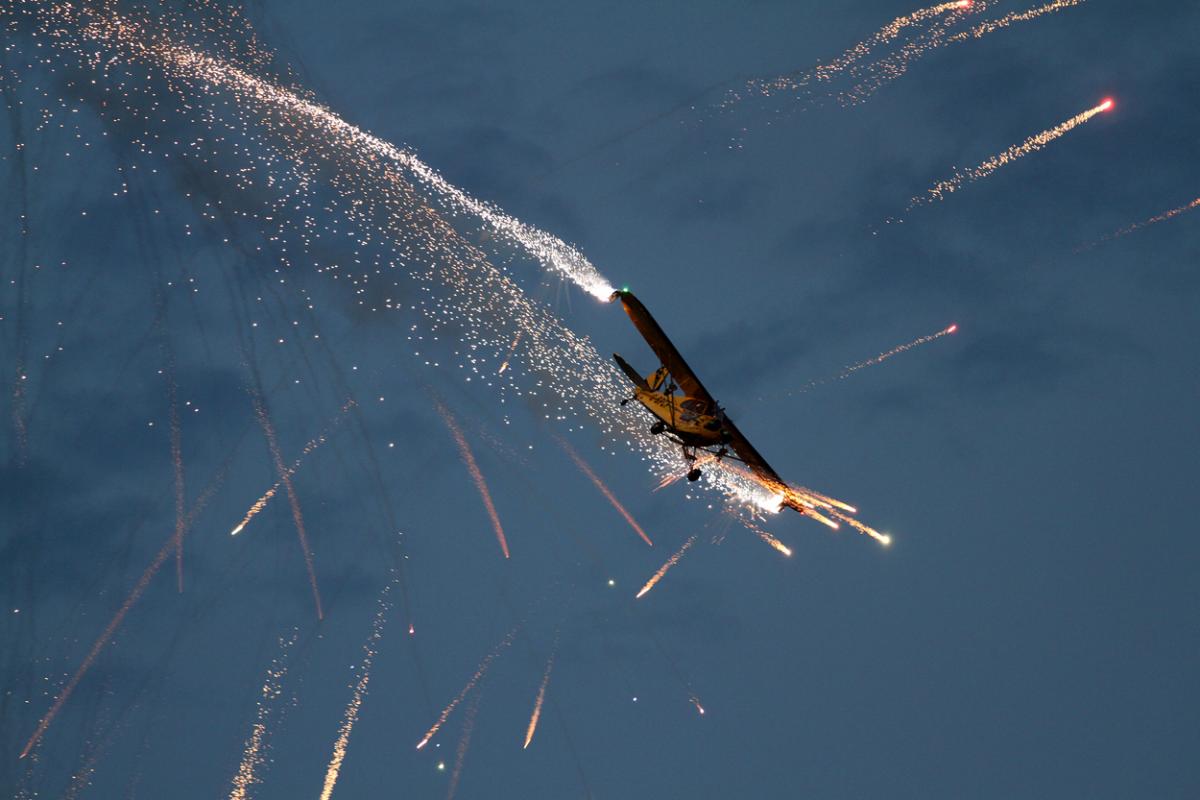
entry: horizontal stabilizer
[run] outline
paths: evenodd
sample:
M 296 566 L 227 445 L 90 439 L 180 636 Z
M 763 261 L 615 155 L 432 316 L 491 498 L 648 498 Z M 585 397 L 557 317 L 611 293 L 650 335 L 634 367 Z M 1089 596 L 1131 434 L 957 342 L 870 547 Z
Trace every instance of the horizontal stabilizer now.
M 617 364 L 637 387 L 648 391 L 649 387 L 644 378 L 627 362 L 619 354 L 614 354 L 614 358 Z

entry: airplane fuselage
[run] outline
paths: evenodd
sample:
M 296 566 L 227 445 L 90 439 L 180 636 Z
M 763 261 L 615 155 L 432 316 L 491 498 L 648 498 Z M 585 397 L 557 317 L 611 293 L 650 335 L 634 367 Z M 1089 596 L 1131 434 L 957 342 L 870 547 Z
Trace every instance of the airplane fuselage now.
M 703 447 L 728 443 L 728 437 L 721 418 L 707 413 L 706 404 L 701 400 L 651 390 L 635 386 L 635 398 L 686 445 Z

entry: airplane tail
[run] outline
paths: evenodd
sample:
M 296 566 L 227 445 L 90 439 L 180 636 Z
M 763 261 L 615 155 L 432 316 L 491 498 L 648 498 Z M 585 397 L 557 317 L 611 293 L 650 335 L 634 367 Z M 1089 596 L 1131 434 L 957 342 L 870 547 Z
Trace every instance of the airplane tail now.
M 650 391 L 649 386 L 644 378 L 627 362 L 619 354 L 614 354 L 615 361 L 622 370 L 637 387 Z

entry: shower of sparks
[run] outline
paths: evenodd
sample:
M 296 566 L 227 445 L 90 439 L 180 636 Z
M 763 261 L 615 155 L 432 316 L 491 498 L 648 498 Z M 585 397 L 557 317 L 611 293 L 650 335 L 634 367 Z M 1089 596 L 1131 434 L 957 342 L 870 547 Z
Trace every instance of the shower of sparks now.
M 229 800 L 249 800 L 251 788 L 262 780 L 255 772 L 266 763 L 270 732 L 269 727 L 273 717 L 275 704 L 282 693 L 282 682 L 287 672 L 287 655 L 297 639 L 297 633 L 293 632 L 289 637 L 281 637 L 279 641 L 281 652 L 269 665 L 259 695 L 255 722 L 244 745 L 242 759 L 232 781 Z
M 949 12 L 961 11 L 971 6 L 971 0 L 954 0 L 897 17 L 866 39 L 852 46 L 830 62 L 818 65 L 809 70 L 797 71 L 769 79 L 755 79 L 746 83 L 745 90 L 749 94 L 769 95 L 785 91 L 796 91 L 813 82 L 828 82 L 854 65 L 862 61 L 878 48 L 894 41 L 904 30 Z M 740 98 L 740 93 L 732 92 L 726 103 Z
M 41 60 L 56 56 L 96 75 L 102 118 L 144 120 L 148 129 L 131 140 L 141 154 L 226 176 L 258 210 L 231 212 L 277 242 L 297 244 L 278 259 L 277 274 L 296 267 L 295 252 L 311 258 L 316 275 L 351 284 L 364 313 L 404 312 L 418 318 L 407 338 L 415 355 L 435 367 L 444 356 L 422 351 L 440 341 L 452 347 L 467 380 L 478 380 L 501 394 L 544 407 L 546 419 L 589 421 L 606 437 L 605 450 L 619 444 L 634 451 L 660 479 L 677 470 L 678 451 L 661 437 L 650 436 L 636 411 L 615 406 L 627 393 L 624 377 L 612 362 L 544 306 L 535 302 L 481 248 L 485 241 L 507 243 L 595 295 L 607 299 L 612 289 L 584 257 L 566 244 L 461 194 L 409 153 L 369 135 L 312 100 L 304 90 L 282 86 L 283 79 L 257 77 L 258 72 L 274 74 L 276 56 L 244 36 L 241 19 L 206 30 L 156 6 L 154 13 L 116 14 L 111 7 L 29 3 L 17 9 L 33 26 Z M 778 507 L 781 492 L 734 473 L 708 470 L 702 486 L 758 508 Z M 314 253 L 327 250 L 326 239 L 346 240 L 347 233 L 355 238 L 354 266 L 322 264 Z M 162 136 L 153 126 L 167 117 L 200 129 L 193 138 Z M 519 332 L 524 333 L 504 375 L 497 375 L 500 358 Z M 146 94 L 165 110 L 148 118 L 139 109 Z M 496 235 L 469 238 L 456 225 L 490 230 Z M 206 53 L 214 43 L 229 61 Z M 523 369 L 511 368 L 517 357 Z
M 252 392 L 252 399 L 256 417 L 263 431 L 278 478 L 285 487 L 303 555 L 315 605 L 318 621 L 324 617 L 321 597 L 318 586 L 312 552 L 308 540 L 306 530 L 297 495 L 291 480 L 291 474 L 284 463 L 274 428 L 261 395 L 257 392 Z
M 844 380 L 864 368 L 875 366 L 893 357 L 946 336 L 956 333 L 958 329 L 957 323 L 935 333 L 920 337 L 914 340 L 896 347 L 865 360 L 846 367 L 840 372 L 835 375 L 811 381 L 793 392 L 788 392 L 789 396 L 810 391 L 812 389 L 834 381 Z
M 968 31 L 961 32 L 949 38 L 947 44 L 972 38 L 978 39 L 994 31 L 1005 28 L 1017 22 L 1027 21 L 1062 9 L 1079 5 L 1087 0 L 1055 0 L 1037 8 L 1019 12 L 1011 12 L 997 19 L 982 22 L 974 26 Z
M 697 539 L 697 535 L 693 534 L 654 574 L 646 583 L 636 595 L 634 599 L 639 599 L 649 592 L 665 575 L 668 571 L 678 563 L 684 555 Z
M 576 465 L 589 479 L 626 521 L 630 526 L 647 545 L 653 547 L 653 543 L 643 529 L 609 489 L 569 443 L 563 437 L 555 436 L 560 445 Z
M 439 414 L 455 440 L 462 460 L 475 483 L 490 520 L 505 560 L 510 557 L 507 540 L 487 484 L 461 428 L 447 407 L 439 399 L 434 401 Z
M 456 748 L 455 763 L 448 783 L 447 800 L 453 800 L 456 793 L 463 768 L 465 764 L 465 759 L 474 730 L 478 710 L 482 697 L 482 690 L 478 690 L 472 697 L 464 713 L 464 721 L 458 744 Z
M 558 636 L 556 632 L 555 642 L 547 662 L 535 700 L 534 706 L 524 739 L 523 749 L 527 749 L 533 739 L 539 720 L 544 702 L 548 684 L 555 661 L 558 647 Z
M 299 124 L 308 124 L 346 143 L 366 158 L 402 167 L 454 214 L 470 214 L 486 223 L 496 238 L 524 250 L 547 269 L 560 274 L 600 300 L 607 300 L 614 289 L 582 252 L 546 232 L 511 217 L 492 204 L 476 199 L 444 179 L 440 174 L 409 151 L 401 149 L 349 123 L 321 104 L 256 76 L 242 68 L 176 42 L 163 40 L 142 20 L 112 12 L 103 13 L 75 8 L 73 4 L 61 3 L 46 12 L 61 23 L 79 25 L 84 39 L 120 47 L 131 60 L 149 60 L 171 71 L 177 71 L 252 99 Z
M 1055 140 L 1099 114 L 1107 111 L 1113 107 L 1113 100 L 1105 99 L 1101 104 L 1082 112 L 1051 128 L 1029 137 L 1019 145 L 1013 145 L 1001 153 L 988 159 L 976 167 L 956 172 L 953 176 L 934 185 L 924 194 L 911 199 L 906 210 L 911 210 L 918 206 L 929 204 L 944 199 L 946 195 L 955 192 L 965 184 L 974 182 L 990 175 L 997 170 L 1015 160 L 1040 150 Z
M 290 479 L 299 468 L 304 457 L 311 453 L 324 443 L 337 427 L 348 411 L 356 405 L 354 399 L 349 399 L 326 429 L 315 438 L 309 441 L 302 450 L 300 455 L 287 470 L 287 474 Z M 283 480 L 279 478 L 259 499 L 254 502 L 238 525 L 231 530 L 231 535 L 236 535 L 243 531 L 247 524 L 268 505 L 283 484 Z
M 24 759 L 37 743 L 121 624 L 128 613 L 144 593 L 150 582 L 177 546 L 174 531 L 152 560 L 112 619 L 93 644 L 83 661 L 53 702 L 50 709 L 43 717 L 18 757 Z M 225 478 L 223 470 L 218 472 L 204 492 L 196 499 L 186 521 L 184 532 L 190 529 L 199 515 Z
M 358 716 L 367 691 L 373 661 L 386 624 L 391 605 L 388 595 L 395 581 L 384 587 L 379 599 L 378 607 L 369 636 L 363 647 L 364 654 L 358 669 L 358 679 L 354 685 L 351 699 L 347 706 L 336 738 L 319 800 L 327 800 L 331 797 L 347 752 L 350 737 Z
M 711 453 L 704 453 L 687 467 L 681 471 L 667 474 L 654 489 L 656 492 L 673 484 L 684 478 L 691 469 L 697 469 L 716 460 L 716 456 Z
M 1186 204 L 1145 220 L 1125 227 L 1104 236 L 1095 242 L 1077 249 L 1077 252 L 1090 249 L 1108 241 L 1125 236 L 1140 230 L 1148 226 L 1163 222 L 1200 207 L 1200 198 L 1197 198 Z
M 417 744 L 416 749 L 421 750 L 435 736 L 454 710 L 477 685 L 486 674 L 491 665 L 503 650 L 510 646 L 520 628 L 516 626 L 483 658 L 475 672 L 459 693 L 441 713 L 438 719 Z

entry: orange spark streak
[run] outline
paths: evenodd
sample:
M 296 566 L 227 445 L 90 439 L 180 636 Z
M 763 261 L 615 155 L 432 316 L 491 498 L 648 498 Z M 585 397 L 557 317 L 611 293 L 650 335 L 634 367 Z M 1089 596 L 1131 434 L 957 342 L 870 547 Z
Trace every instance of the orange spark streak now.
M 261 780 L 255 773 L 257 768 L 266 762 L 266 753 L 272 707 L 273 703 L 282 693 L 281 683 L 287 672 L 286 658 L 289 650 L 298 638 L 294 631 L 290 638 L 280 637 L 281 652 L 268 667 L 257 704 L 256 721 L 245 744 L 241 763 L 233 779 L 229 800 L 248 800 L 250 788 Z
M 460 692 L 441 713 L 438 719 L 417 744 L 416 749 L 420 750 L 426 745 L 444 724 L 453 711 L 486 674 L 491 665 L 499 654 L 511 644 L 520 627 L 519 625 L 511 630 L 483 659 L 475 672 Z
M 565 439 L 555 436 L 557 441 L 578 467 L 593 483 L 633 529 L 649 546 L 653 546 L 653 542 L 638 523 L 588 465 Z
M 277 473 L 286 490 L 299 541 L 303 554 L 314 600 L 318 620 L 323 619 L 322 603 L 317 581 L 312 553 L 309 544 L 297 494 L 291 481 L 291 475 L 284 463 L 275 432 L 262 399 L 256 391 L 251 394 L 256 415 L 264 434 Z
M 37 743 L 120 625 L 129 611 L 142 595 L 152 579 L 175 548 L 176 537 L 173 533 L 152 560 L 108 625 L 96 640 L 81 664 L 40 722 L 21 752 L 19 758 L 24 759 Z M 185 532 L 194 522 L 224 478 L 223 469 L 214 478 L 207 489 L 196 501 L 188 517 Z
M 1031 136 L 1019 145 L 1013 145 L 1001 153 L 988 159 L 976 167 L 966 170 L 959 170 L 950 178 L 940 181 L 921 195 L 912 198 L 905 210 L 911 210 L 916 207 L 942 200 L 945 196 L 958 190 L 962 185 L 976 181 L 991 175 L 995 171 L 1017 159 L 1042 149 L 1052 142 L 1095 116 L 1112 108 L 1112 100 L 1106 100 L 1100 104 L 1080 113 L 1051 128 Z
M 895 356 L 948 335 L 956 333 L 958 328 L 957 324 L 953 324 L 935 333 L 920 337 L 912 341 L 898 346 L 858 363 L 846 367 L 840 372 L 833 376 L 813 380 L 793 392 L 788 392 L 789 396 L 809 391 L 814 388 L 838 380 L 843 380 L 860 370 L 877 365 Z
M 792 550 L 785 545 L 777 538 L 769 532 L 750 521 L 739 515 L 738 520 L 745 528 L 753 533 L 771 547 L 785 556 L 790 557 L 793 555 Z
M 891 536 L 883 534 L 853 518 L 840 513 L 834 510 L 832 514 L 839 519 L 845 522 L 861 533 L 874 539 L 884 546 L 890 545 L 892 541 Z
M 508 367 L 509 361 L 514 353 L 524 331 L 519 329 L 511 344 L 503 362 L 499 368 L 497 374 L 503 374 Z
M 492 499 L 488 486 L 463 433 L 456 420 L 446 406 L 435 398 L 434 402 L 439 413 L 455 441 L 460 453 L 460 457 L 474 481 L 485 507 L 505 559 L 510 557 L 509 547 L 497 512 Z
M 557 637 L 555 645 L 548 660 L 536 697 L 535 703 L 525 737 L 523 749 L 528 749 L 537 727 L 544 701 L 552 669 L 554 665 L 557 649 Z
M 359 670 L 359 677 L 353 689 L 352 697 L 345 710 L 343 720 L 336 738 L 319 800 L 329 800 L 338 779 L 348 748 L 349 740 L 367 691 L 373 660 L 387 620 L 387 615 L 392 607 L 387 596 L 395 580 L 384 588 L 379 599 L 379 607 L 374 620 L 371 633 L 363 647 L 364 655 Z
M 325 442 L 344 417 L 347 411 L 356 405 L 356 401 L 350 399 L 343 406 L 330 425 L 315 438 L 307 443 L 288 470 L 288 477 L 293 476 L 299 468 L 304 457 L 312 452 Z M 278 491 L 283 484 L 283 480 L 278 480 L 260 498 L 253 503 L 239 524 L 231 530 L 231 535 L 238 535 L 253 518 L 263 510 Z
M 1200 207 L 1200 198 L 1196 198 L 1187 204 L 1173 209 L 1143 221 L 1124 227 L 1105 236 L 1093 243 L 1077 250 L 1086 250 L 1106 242 L 1129 234 L 1151 225 L 1169 220 L 1182 214 Z
M 669 569 L 676 565 L 683 556 L 696 540 L 697 536 L 694 533 L 682 546 L 678 551 L 669 558 L 647 582 L 636 595 L 634 599 L 639 599 L 649 592 L 665 575 Z

